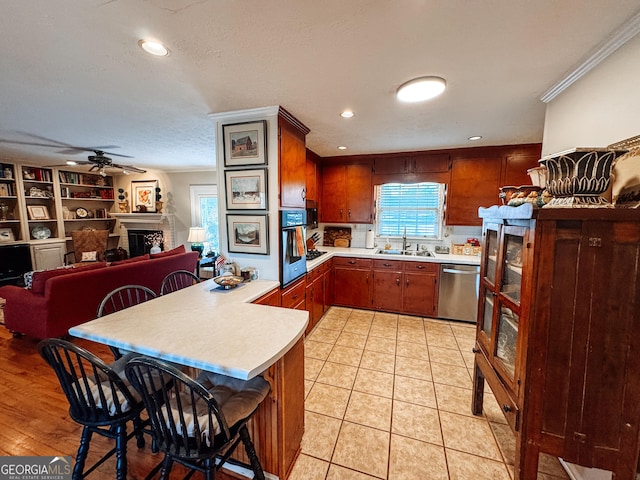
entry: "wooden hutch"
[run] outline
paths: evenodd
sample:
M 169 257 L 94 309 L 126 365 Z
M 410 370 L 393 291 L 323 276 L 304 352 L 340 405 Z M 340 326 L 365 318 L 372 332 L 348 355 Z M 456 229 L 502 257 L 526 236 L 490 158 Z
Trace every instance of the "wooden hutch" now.
M 640 446 L 640 370 L 636 356 L 640 349 L 640 209 L 604 208 L 543 208 L 536 211 L 526 204 L 521 207 L 494 207 L 479 210 L 483 221 L 483 247 L 474 374 L 473 414 L 482 414 L 485 379 L 491 388 L 516 436 L 515 480 L 536 479 L 539 453 L 551 454 L 571 463 L 612 471 L 614 480 L 636 479 Z

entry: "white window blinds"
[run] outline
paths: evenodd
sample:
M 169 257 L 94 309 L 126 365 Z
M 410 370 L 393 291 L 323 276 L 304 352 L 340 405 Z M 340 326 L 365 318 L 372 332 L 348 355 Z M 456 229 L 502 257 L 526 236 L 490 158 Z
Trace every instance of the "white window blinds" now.
M 378 185 L 376 193 L 376 203 L 377 211 L 376 220 L 377 236 L 387 237 L 402 236 L 406 230 L 406 237 L 440 238 L 441 234 L 444 203 L 445 184 L 422 182 L 424 183 L 409 184 L 393 183 Z

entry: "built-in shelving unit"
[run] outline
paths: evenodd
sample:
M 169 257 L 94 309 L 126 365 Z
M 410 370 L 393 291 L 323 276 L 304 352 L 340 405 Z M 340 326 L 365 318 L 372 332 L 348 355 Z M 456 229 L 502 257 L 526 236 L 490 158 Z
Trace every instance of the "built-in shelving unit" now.
M 62 207 L 62 217 L 64 221 L 64 232 L 66 240 L 70 240 L 70 232 L 88 227 L 91 228 L 108 230 L 113 233 L 115 222 L 115 218 L 110 217 L 109 213 L 114 203 L 114 194 L 113 179 L 109 176 L 60 170 L 58 173 L 60 189 L 60 196 Z
M 28 228 L 28 240 L 41 240 L 58 237 L 58 227 L 53 178 L 53 170 L 49 168 L 22 166 L 21 171 L 25 203 L 27 214 Z
M 22 236 L 20 218 L 20 211 L 18 203 L 16 180 L 16 172 L 14 164 L 0 163 L 0 245 L 21 240 Z

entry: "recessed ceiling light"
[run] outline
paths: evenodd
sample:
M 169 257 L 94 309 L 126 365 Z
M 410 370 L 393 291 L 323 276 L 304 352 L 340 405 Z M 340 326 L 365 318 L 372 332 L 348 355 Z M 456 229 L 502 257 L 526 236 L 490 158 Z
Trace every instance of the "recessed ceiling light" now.
M 467 140 L 474 141 L 482 139 L 482 136 L 471 136 L 467 138 L 469 139 Z
M 168 48 L 163 45 L 162 43 L 155 41 L 140 39 L 138 44 L 144 51 L 152 55 L 159 56 L 168 56 L 169 52 Z
M 340 115 L 341 117 L 346 118 L 350 118 L 354 117 L 355 113 L 353 111 L 349 110 L 344 110 Z
M 396 93 L 398 100 L 405 102 L 418 102 L 427 100 L 435 97 L 439 95 L 445 90 L 446 86 L 445 80 L 439 77 L 431 76 L 417 78 L 405 83 L 399 87 Z
M 76 165 L 78 164 L 76 163 L 78 162 L 69 160 L 65 162 L 67 163 L 66 164 L 71 166 Z
M 338 146 L 337 149 L 341 150 L 345 150 L 348 148 L 345 146 Z

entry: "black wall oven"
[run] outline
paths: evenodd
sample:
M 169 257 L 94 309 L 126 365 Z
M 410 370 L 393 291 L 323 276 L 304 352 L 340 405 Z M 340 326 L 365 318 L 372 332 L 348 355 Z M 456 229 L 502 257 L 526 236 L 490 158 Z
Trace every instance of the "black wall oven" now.
M 306 274 L 306 210 L 288 210 L 280 212 L 280 281 L 282 288 Z

